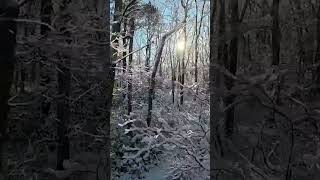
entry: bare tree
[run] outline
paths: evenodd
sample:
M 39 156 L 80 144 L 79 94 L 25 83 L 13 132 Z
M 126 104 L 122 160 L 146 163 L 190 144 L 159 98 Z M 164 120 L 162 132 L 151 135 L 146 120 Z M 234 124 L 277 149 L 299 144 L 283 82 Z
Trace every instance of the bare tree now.
M 130 117 L 130 113 L 132 112 L 132 71 L 133 53 L 133 48 L 135 25 L 134 18 L 129 19 L 130 29 L 129 49 L 129 59 L 128 70 L 129 74 L 128 85 L 128 114 Z
M 64 170 L 63 164 L 64 160 L 68 160 L 70 157 L 70 145 L 68 133 L 69 133 L 68 128 L 70 121 L 71 116 L 70 109 L 70 101 L 69 103 L 71 88 L 71 62 L 70 57 L 58 51 L 56 54 L 59 60 L 58 67 L 58 91 L 59 97 L 57 104 L 57 116 L 58 120 L 57 132 L 58 140 L 57 145 L 58 143 L 57 154 L 57 170 Z M 71 36 L 70 32 L 66 31 L 67 27 L 64 26 L 70 21 L 67 13 L 64 17 L 62 14 L 66 13 L 70 4 L 70 1 L 65 0 L 60 3 L 59 9 L 59 13 L 58 19 L 56 22 L 57 29 L 62 33 L 63 39 Z
M 275 66 L 279 66 L 280 62 L 280 45 L 281 33 L 279 25 L 279 1 L 281 0 L 273 0 L 272 9 L 272 65 Z M 275 97 L 274 97 L 277 104 L 281 103 L 280 102 L 280 97 L 281 83 L 281 79 L 283 79 L 279 76 L 276 84 L 275 85 L 276 90 Z
M 112 43 L 117 46 L 119 43 L 118 39 L 116 35 L 120 34 L 121 28 L 121 22 L 119 21 L 121 17 L 122 5 L 122 0 L 115 0 L 115 11 L 113 19 L 116 23 L 112 24 L 112 30 L 113 36 L 111 36 L 111 42 L 109 38 L 111 34 L 108 30 L 105 35 L 106 39 L 105 39 L 107 46 L 106 49 L 106 55 L 104 63 L 104 67 L 106 74 L 103 85 L 103 92 L 105 92 L 104 102 L 105 108 L 105 114 L 104 119 L 105 117 L 104 129 L 106 133 L 106 138 L 105 143 L 106 143 L 102 152 L 105 156 L 104 164 L 103 166 L 103 170 L 105 174 L 105 180 L 111 180 L 111 159 L 110 155 L 111 149 L 111 139 L 110 135 L 111 125 L 110 127 L 112 105 L 113 93 L 115 78 L 115 62 L 118 58 L 118 50 L 114 48 L 110 49 L 108 45 Z M 110 27 L 110 0 L 105 1 L 106 7 L 104 16 L 106 20 L 105 27 Z
M 146 33 L 146 38 L 147 42 L 146 49 L 146 54 L 145 67 L 146 71 L 149 71 L 150 69 L 151 51 L 152 49 L 152 43 L 153 45 L 152 39 L 154 38 L 155 32 L 155 28 L 157 24 L 159 21 L 159 13 L 157 8 L 154 5 L 153 6 L 149 0 L 149 3 L 143 5 L 144 16 L 145 21 Z
M 41 0 L 41 8 L 40 13 L 41 21 L 47 23 L 47 24 L 51 24 L 51 18 L 53 17 L 51 17 L 53 13 L 52 1 L 50 0 Z M 41 26 L 41 34 L 43 35 L 47 33 L 50 29 L 46 26 Z
M 238 35 L 235 34 L 231 40 L 230 42 L 229 51 L 229 57 L 227 61 L 225 61 L 225 67 L 234 75 L 235 75 L 237 71 L 238 51 Z M 230 4 L 231 16 L 231 26 L 233 33 L 237 33 L 237 29 L 239 25 L 239 19 L 238 0 L 231 0 Z M 235 116 L 234 107 L 232 107 L 226 111 L 225 124 L 226 135 L 229 137 L 233 134 Z M 225 82 L 227 90 L 231 91 L 234 85 L 233 79 L 230 78 L 226 76 L 225 78 Z M 228 106 L 233 103 L 235 99 L 235 94 L 231 94 L 226 96 L 225 99 L 225 105 Z
M 122 56 L 123 56 L 122 60 L 123 66 L 122 64 L 123 68 L 123 73 L 125 74 L 127 70 L 127 51 L 126 51 L 128 43 L 127 40 L 128 38 L 126 37 L 127 27 L 127 19 L 125 18 L 123 18 L 123 29 L 122 38 L 123 42 L 122 42 L 124 50 Z
M 203 3 L 203 4 L 200 15 L 200 19 L 199 21 L 198 15 L 199 9 L 198 5 L 198 1 L 196 0 L 195 0 L 196 9 L 195 26 L 195 60 L 194 59 L 195 66 L 194 79 L 195 83 L 198 83 L 198 65 L 199 51 L 198 47 L 199 45 L 199 39 L 201 34 L 203 21 L 204 17 L 204 13 L 206 2 L 205 0 Z M 197 90 L 198 92 L 198 89 Z
M 316 84 L 317 88 L 316 87 L 317 91 L 319 91 L 320 87 L 319 89 L 320 83 L 320 64 L 319 66 L 320 58 L 320 4 L 317 11 L 317 21 L 316 38 L 316 43 L 317 45 L 316 50 L 316 54 L 314 62 L 317 64 L 316 67 L 316 72 L 314 72 L 314 80 Z M 320 92 L 316 92 L 318 93 Z
M 3 18 L 0 22 L 0 73 L 1 71 L 0 78 L 0 124 L 0 179 L 8 179 L 7 175 L 7 163 L 6 156 L 5 158 L 8 139 L 7 129 L 8 123 L 8 114 L 9 110 L 8 101 L 10 94 L 10 88 L 12 83 L 12 79 L 14 68 L 15 57 L 16 35 L 16 23 L 11 20 L 5 18 L 17 18 L 19 11 L 18 5 L 16 1 L 10 0 L 3 0 L 0 4 L 0 17 Z
M 225 59 L 224 54 L 225 45 L 225 41 L 223 38 L 219 38 L 215 46 L 216 37 L 223 37 L 225 30 L 225 0 L 211 0 L 210 3 L 210 57 L 209 76 L 210 82 L 209 86 L 210 92 L 210 179 L 215 179 L 217 174 L 215 168 L 217 164 L 216 162 L 216 158 L 223 155 L 222 144 L 220 134 L 221 136 L 221 130 L 220 123 L 223 119 L 223 113 L 220 106 L 221 101 L 222 97 L 222 75 L 219 70 L 215 67 L 215 63 L 216 64 L 222 65 Z M 214 26 L 215 22 L 215 12 L 217 16 L 217 27 Z M 217 52 L 217 58 L 215 58 L 215 52 Z M 215 28 L 217 31 L 215 36 Z
M 273 0 L 272 11 L 272 65 L 279 65 L 280 59 L 280 36 L 279 19 L 279 0 Z
M 169 31 L 162 36 L 160 43 L 157 50 L 155 58 L 155 62 L 154 66 L 150 79 L 149 91 L 148 96 L 148 108 L 147 117 L 146 122 L 147 120 L 147 124 L 149 127 L 151 123 L 152 115 L 153 103 L 154 95 L 156 80 L 155 78 L 158 71 L 158 67 L 161 60 L 162 53 L 166 42 L 166 39 L 171 35 L 177 31 L 182 27 L 182 25 L 178 25 L 178 26 Z
M 181 59 L 179 63 L 179 67 L 180 71 L 179 70 L 179 75 L 180 91 L 180 104 L 182 105 L 184 101 L 184 88 L 185 80 L 186 64 L 185 60 L 186 56 L 187 38 L 187 28 L 185 25 L 183 28 L 183 33 L 182 35 L 183 37 L 181 41 L 183 42 L 183 47 L 184 45 L 181 55 Z M 183 7 L 184 13 L 183 22 L 186 23 L 187 21 L 189 9 L 189 0 L 181 0 L 181 6 Z

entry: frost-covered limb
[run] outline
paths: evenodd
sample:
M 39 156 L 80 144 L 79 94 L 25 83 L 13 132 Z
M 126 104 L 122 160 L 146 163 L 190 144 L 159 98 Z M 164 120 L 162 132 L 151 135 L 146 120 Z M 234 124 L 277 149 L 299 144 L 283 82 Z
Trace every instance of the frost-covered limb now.
M 266 157 L 264 151 L 262 148 L 264 158 L 265 160 L 265 162 L 268 168 L 272 169 L 272 170 L 280 172 L 283 171 L 283 167 L 282 169 L 281 166 L 277 165 L 279 166 L 274 165 L 270 162 L 270 158 L 272 155 L 273 154 L 274 154 L 276 148 L 278 147 L 279 143 L 280 142 L 276 142 L 272 149 L 271 150 L 267 155 Z
M 148 152 L 146 153 L 150 152 L 152 145 L 152 141 L 150 141 L 147 146 L 148 147 L 143 148 L 139 149 L 141 148 L 130 148 L 126 147 L 123 149 L 130 151 L 139 151 L 133 155 L 125 156 L 122 158 L 129 159 L 135 159 L 141 155 L 142 154 L 146 152 Z
M 228 149 L 230 150 L 237 155 L 247 164 L 248 168 L 249 168 L 257 173 L 266 180 L 270 179 L 270 178 L 267 174 L 266 175 L 264 171 L 252 163 L 251 162 L 246 156 L 241 153 L 238 149 L 231 141 L 227 140 L 225 142 L 227 143 L 229 147 Z

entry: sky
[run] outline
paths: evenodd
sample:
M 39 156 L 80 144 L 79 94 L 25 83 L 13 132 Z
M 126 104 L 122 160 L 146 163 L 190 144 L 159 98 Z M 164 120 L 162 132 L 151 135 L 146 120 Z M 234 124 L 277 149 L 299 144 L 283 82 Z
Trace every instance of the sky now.
M 181 0 L 143 0 L 143 3 L 147 3 L 151 2 L 154 6 L 156 6 L 162 15 L 162 20 L 161 31 L 164 33 L 169 30 L 173 28 L 176 24 L 177 23 L 181 22 L 183 14 L 181 4 Z M 143 30 L 139 30 L 136 32 L 135 47 L 137 49 L 145 45 L 146 44 L 145 31 Z M 190 10 L 190 11 L 187 24 L 188 24 L 188 28 L 189 34 L 194 33 L 191 31 L 194 31 L 195 15 L 194 0 L 191 0 L 193 6 Z M 151 57 L 151 62 L 156 52 L 156 44 L 153 44 L 152 54 Z M 143 59 L 145 55 L 145 50 L 140 51 Z M 199 11 L 202 7 L 203 2 L 198 5 L 199 9 Z M 206 5 L 209 10 L 209 2 L 206 2 L 207 5 Z M 171 37 L 177 38 L 177 34 L 176 34 Z M 178 41 L 177 44 L 179 44 Z M 198 1 L 201 2 L 200 0 Z

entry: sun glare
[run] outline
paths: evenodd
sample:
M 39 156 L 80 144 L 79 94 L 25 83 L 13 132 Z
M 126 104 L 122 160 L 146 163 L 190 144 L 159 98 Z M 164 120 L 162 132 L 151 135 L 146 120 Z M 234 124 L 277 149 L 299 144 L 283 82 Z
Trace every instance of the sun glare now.
M 177 50 L 179 51 L 183 51 L 185 47 L 185 41 L 180 40 L 178 41 L 176 47 L 177 45 Z

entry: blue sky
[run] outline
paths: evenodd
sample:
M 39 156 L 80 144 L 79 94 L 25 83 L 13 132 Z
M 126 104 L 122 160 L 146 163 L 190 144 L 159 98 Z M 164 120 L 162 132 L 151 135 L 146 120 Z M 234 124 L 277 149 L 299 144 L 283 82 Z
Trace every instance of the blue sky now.
M 143 0 L 144 4 L 150 2 L 159 9 L 159 10 L 162 15 L 162 21 L 163 25 L 161 26 L 162 30 L 162 32 L 168 31 L 170 29 L 175 26 L 175 22 L 172 19 L 177 18 L 180 23 L 183 15 L 183 14 L 180 2 L 182 1 L 178 0 Z M 146 44 L 145 31 L 139 29 L 136 33 L 136 39 L 135 43 L 136 49 Z M 193 7 L 190 10 L 188 20 L 189 18 L 189 22 L 187 22 L 188 26 L 188 31 L 192 33 L 194 26 L 195 8 Z M 153 59 L 156 49 L 157 44 L 153 44 L 153 47 L 151 59 Z M 199 12 L 202 7 L 202 3 L 198 4 Z M 145 50 L 143 50 L 142 53 L 142 58 L 144 58 Z M 192 4 L 192 6 L 194 6 L 194 0 L 191 0 Z M 209 2 L 207 2 L 207 6 L 209 9 Z M 178 12 L 176 12 L 177 7 L 178 8 L 179 8 Z M 171 42 L 166 42 L 169 43 Z

